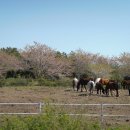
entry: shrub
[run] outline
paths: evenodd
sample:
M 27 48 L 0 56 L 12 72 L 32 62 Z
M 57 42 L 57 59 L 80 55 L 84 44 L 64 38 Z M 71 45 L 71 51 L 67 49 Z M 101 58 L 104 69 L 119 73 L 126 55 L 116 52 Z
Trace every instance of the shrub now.
M 7 78 L 9 79 L 5 79 L 5 81 L 4 85 L 7 86 L 27 86 L 28 84 L 28 80 L 24 78 Z
M 55 80 L 50 80 L 42 78 L 38 79 L 38 85 L 41 86 L 53 86 L 51 87 L 60 86 L 65 86 L 63 87 L 67 86 L 71 86 L 70 85 L 72 81 L 71 80 L 67 78 Z

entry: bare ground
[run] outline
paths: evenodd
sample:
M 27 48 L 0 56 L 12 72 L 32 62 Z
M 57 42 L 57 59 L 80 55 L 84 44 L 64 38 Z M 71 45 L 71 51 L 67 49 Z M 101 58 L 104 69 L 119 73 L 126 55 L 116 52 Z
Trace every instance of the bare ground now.
M 2 87 L 4 88 L 0 88 L 0 100 L 1 104 L 3 102 L 46 102 L 46 101 L 58 103 L 95 103 L 130 103 L 130 96 L 128 96 L 128 90 L 119 90 L 119 97 L 115 97 L 115 94 L 112 98 L 112 96 L 107 97 L 102 95 L 97 95 L 95 91 L 94 94 L 90 96 L 86 91 L 82 92 L 73 91 L 72 88 L 58 87 L 16 87 Z

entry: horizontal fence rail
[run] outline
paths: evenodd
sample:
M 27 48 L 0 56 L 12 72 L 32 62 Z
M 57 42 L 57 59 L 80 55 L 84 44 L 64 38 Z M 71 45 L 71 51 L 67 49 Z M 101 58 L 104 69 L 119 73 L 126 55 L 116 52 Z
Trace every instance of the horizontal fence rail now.
M 80 114 L 76 113 L 77 114 L 73 113 L 66 114 L 68 115 L 75 115 L 79 116 L 78 115 L 86 116 L 90 116 L 99 117 L 100 116 L 103 121 L 103 117 L 108 117 L 106 116 L 111 117 L 130 117 L 130 113 L 129 115 L 115 114 L 105 114 L 104 112 L 105 108 L 103 107 L 108 106 L 130 106 L 130 104 L 107 104 L 103 103 L 99 104 L 70 104 L 54 103 L 48 103 L 47 105 L 48 105 L 53 106 L 69 106 L 67 107 L 72 106 L 82 106 L 80 107 L 85 106 L 99 106 L 100 108 L 100 110 L 98 114 L 94 114 L 84 113 Z M 18 105 L 22 105 L 22 107 L 25 107 L 26 105 L 30 106 L 34 107 L 32 106 L 37 106 L 38 108 L 37 107 L 38 111 L 36 112 L 0 112 L 0 115 L 8 114 L 12 115 L 10 114 L 16 115 L 14 114 L 18 115 L 16 114 L 21 115 L 30 115 L 37 114 L 41 114 L 42 112 L 43 107 L 46 106 L 46 105 L 46 103 L 41 103 L 42 102 L 38 103 L 0 103 L 0 108 L 1 106 L 4 107 L 7 105 L 15 105 L 13 106 Z

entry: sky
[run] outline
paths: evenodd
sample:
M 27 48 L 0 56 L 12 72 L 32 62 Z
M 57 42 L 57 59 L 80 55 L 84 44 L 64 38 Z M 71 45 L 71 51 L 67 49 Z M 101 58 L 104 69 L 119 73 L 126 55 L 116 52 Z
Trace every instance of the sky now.
M 126 52 L 130 53 L 130 0 L 0 0 L 0 48 L 7 47 L 14 47 L 20 49 L 24 49 L 28 45 L 34 45 L 34 41 L 39 42 L 37 43 L 45 44 L 55 50 L 67 53 L 81 49 L 87 52 L 95 54 L 99 53 L 105 56 L 118 56 L 122 53 Z

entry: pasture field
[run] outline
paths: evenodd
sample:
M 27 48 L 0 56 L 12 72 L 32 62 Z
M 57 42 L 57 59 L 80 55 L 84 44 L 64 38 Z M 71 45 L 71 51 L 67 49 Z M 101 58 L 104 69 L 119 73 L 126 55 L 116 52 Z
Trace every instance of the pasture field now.
M 95 90 L 92 95 L 89 95 L 84 89 L 84 92 L 79 92 L 75 91 L 70 87 L 49 87 L 41 86 L 29 87 L 24 87 L 20 86 L 22 87 L 6 87 L 0 88 L 0 103 L 36 103 L 40 102 L 45 103 L 56 103 L 75 104 L 95 104 L 99 103 L 122 104 L 130 104 L 130 96 L 128 96 L 128 90 L 124 90 L 120 89 L 119 92 L 119 97 L 112 96 L 107 97 L 103 95 L 97 95 Z M 91 114 L 95 114 L 100 113 L 100 108 L 96 106 L 79 106 L 63 107 L 55 106 L 54 105 L 53 110 L 54 108 L 56 113 L 62 112 L 73 113 L 77 114 L 78 113 L 82 114 L 84 113 Z M 124 125 L 125 126 L 129 126 L 130 122 L 130 118 L 124 117 L 104 117 L 104 123 L 105 127 L 112 126 L 120 126 Z M 22 106 L 17 106 L 13 105 L 7 106 L 0 106 L 0 112 L 29 112 L 29 111 L 33 112 L 38 111 L 37 106 L 35 107 L 29 107 L 28 105 L 28 110 Z M 108 114 L 115 114 L 113 115 L 119 114 L 126 115 L 130 115 L 130 106 L 124 106 L 126 107 L 120 106 L 109 106 L 105 108 L 104 107 L 104 112 Z M 97 117 L 82 117 L 85 118 L 84 120 L 94 121 L 98 121 L 97 120 Z M 99 119 L 98 119 L 99 122 L 101 120 Z
M 94 95 L 89 96 L 89 95 L 84 89 L 84 92 L 81 92 L 73 91 L 71 87 L 53 87 L 37 86 L 31 87 L 27 86 L 25 87 L 4 87 L 0 88 L 0 100 L 1 104 L 3 102 L 46 102 L 48 101 L 54 103 L 82 103 L 80 104 L 89 103 L 127 103 L 125 104 L 130 103 L 130 96 L 128 96 L 128 90 L 124 90 L 120 89 L 119 92 L 119 97 L 114 97 L 116 96 L 110 97 L 112 96 L 106 97 L 102 95 L 97 95 L 95 90 L 93 94 Z

